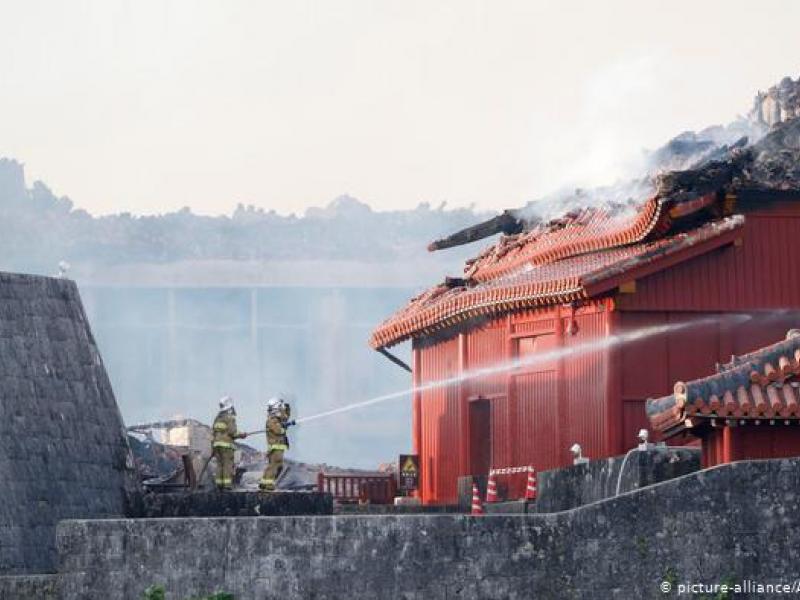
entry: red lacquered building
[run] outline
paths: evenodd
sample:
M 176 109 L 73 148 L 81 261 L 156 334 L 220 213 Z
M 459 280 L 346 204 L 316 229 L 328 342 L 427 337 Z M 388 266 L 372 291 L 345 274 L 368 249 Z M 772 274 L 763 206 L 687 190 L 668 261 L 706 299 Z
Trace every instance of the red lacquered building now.
M 716 373 L 707 377 L 686 382 L 677 381 L 672 395 L 647 402 L 647 412 L 652 427 L 666 438 L 674 438 L 689 434 L 702 440 L 703 465 L 707 467 L 739 460 L 796 456 L 800 455 L 800 347 L 800 330 L 794 329 L 789 332 L 784 341 L 742 356 L 733 357 L 730 363 L 719 366 Z
M 421 494 L 425 503 L 449 503 L 456 500 L 458 476 L 485 475 L 490 468 L 531 465 L 540 471 L 571 464 L 570 446 L 577 442 L 590 459 L 621 454 L 636 443 L 638 429 L 650 427 L 645 410 L 645 399 L 670 394 L 674 381 L 686 381 L 707 375 L 720 363 L 779 339 L 800 321 L 800 271 L 797 267 L 797 241 L 800 237 L 800 193 L 726 193 L 721 190 L 678 200 L 655 197 L 631 213 L 589 208 L 534 230 L 503 238 L 468 264 L 463 279 L 450 279 L 415 298 L 372 332 L 371 345 L 380 351 L 410 339 L 413 347 L 413 444 L 421 465 Z M 437 387 L 430 384 L 518 359 L 520 366 Z M 614 345 L 614 336 L 644 329 L 651 334 L 637 341 Z M 701 324 L 662 330 L 646 329 L 691 321 Z M 551 351 L 579 348 L 575 355 Z

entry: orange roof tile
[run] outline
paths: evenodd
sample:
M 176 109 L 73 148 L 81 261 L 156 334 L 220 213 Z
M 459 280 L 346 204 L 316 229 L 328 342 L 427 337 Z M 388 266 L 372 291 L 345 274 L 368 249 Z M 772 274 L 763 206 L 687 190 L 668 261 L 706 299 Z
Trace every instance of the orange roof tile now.
M 654 198 L 649 200 L 637 211 L 627 211 L 615 212 L 599 208 L 585 208 L 546 225 L 521 234 L 505 237 L 469 264 L 465 276 L 480 281 L 486 281 L 513 272 L 523 265 L 543 265 L 573 256 L 641 242 L 652 232 L 659 220 L 662 209 L 662 203 Z

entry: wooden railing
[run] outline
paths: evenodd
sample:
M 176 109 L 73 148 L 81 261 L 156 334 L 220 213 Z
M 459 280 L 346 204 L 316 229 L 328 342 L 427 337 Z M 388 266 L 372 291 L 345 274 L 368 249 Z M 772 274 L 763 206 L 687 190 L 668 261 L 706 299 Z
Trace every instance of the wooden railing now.
M 343 503 L 391 504 L 394 500 L 397 488 L 395 477 L 391 474 L 369 476 L 328 474 L 321 472 L 318 475 L 318 492 L 323 493 L 330 493 L 336 501 Z

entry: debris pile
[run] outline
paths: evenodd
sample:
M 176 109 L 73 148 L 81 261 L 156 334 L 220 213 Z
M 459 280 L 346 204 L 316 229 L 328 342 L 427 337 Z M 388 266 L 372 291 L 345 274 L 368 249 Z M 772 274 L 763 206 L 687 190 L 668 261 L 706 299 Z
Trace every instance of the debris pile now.
M 757 143 L 749 146 L 743 141 L 728 150 L 723 158 L 706 162 L 693 169 L 665 173 L 658 178 L 657 193 L 659 197 L 677 202 L 682 202 L 712 191 L 736 192 L 742 190 L 800 190 L 800 118 L 794 118 L 777 125 Z
M 795 118 L 776 128 L 752 149 L 755 156 L 750 171 L 750 180 L 756 184 L 773 189 L 786 190 L 800 188 L 800 118 Z
M 172 477 L 182 467 L 181 450 L 173 446 L 163 444 L 142 436 L 129 434 L 128 440 L 134 459 L 134 463 L 140 480 L 145 481 L 153 479 Z
M 191 418 L 170 421 L 129 426 L 128 440 L 134 457 L 134 462 L 141 481 L 151 483 L 166 483 L 182 481 L 184 472 L 183 457 L 186 453 L 194 455 L 194 468 L 198 475 L 210 453 L 210 441 L 206 447 L 193 447 L 184 443 L 165 443 L 161 440 L 187 440 L 204 439 L 203 430 L 211 431 L 210 427 Z M 316 489 L 319 472 L 342 475 L 372 474 L 373 472 L 338 467 L 325 464 L 312 464 L 286 459 L 284 463 L 287 472 L 278 480 L 278 489 L 297 491 Z M 236 442 L 239 477 L 238 490 L 256 491 L 267 459 L 265 454 L 246 444 Z M 212 459 L 201 483 L 210 487 L 216 465 Z M 182 430 L 191 426 L 191 434 L 187 437 Z

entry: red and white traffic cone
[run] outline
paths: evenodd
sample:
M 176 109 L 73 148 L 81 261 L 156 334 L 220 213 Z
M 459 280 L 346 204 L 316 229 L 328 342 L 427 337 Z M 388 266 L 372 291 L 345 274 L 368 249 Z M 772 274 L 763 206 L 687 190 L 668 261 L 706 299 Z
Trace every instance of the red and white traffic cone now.
M 536 484 L 536 477 L 534 468 L 530 465 L 528 468 L 528 475 L 525 496 L 524 496 L 526 500 L 532 500 L 536 499 L 537 495 Z
M 496 478 L 495 474 L 490 472 L 490 473 L 487 485 L 486 503 L 494 503 L 498 501 L 498 495 L 497 491 Z
M 471 515 L 484 515 L 483 506 L 480 497 L 478 489 L 477 484 L 473 484 L 472 491 L 472 498 Z

